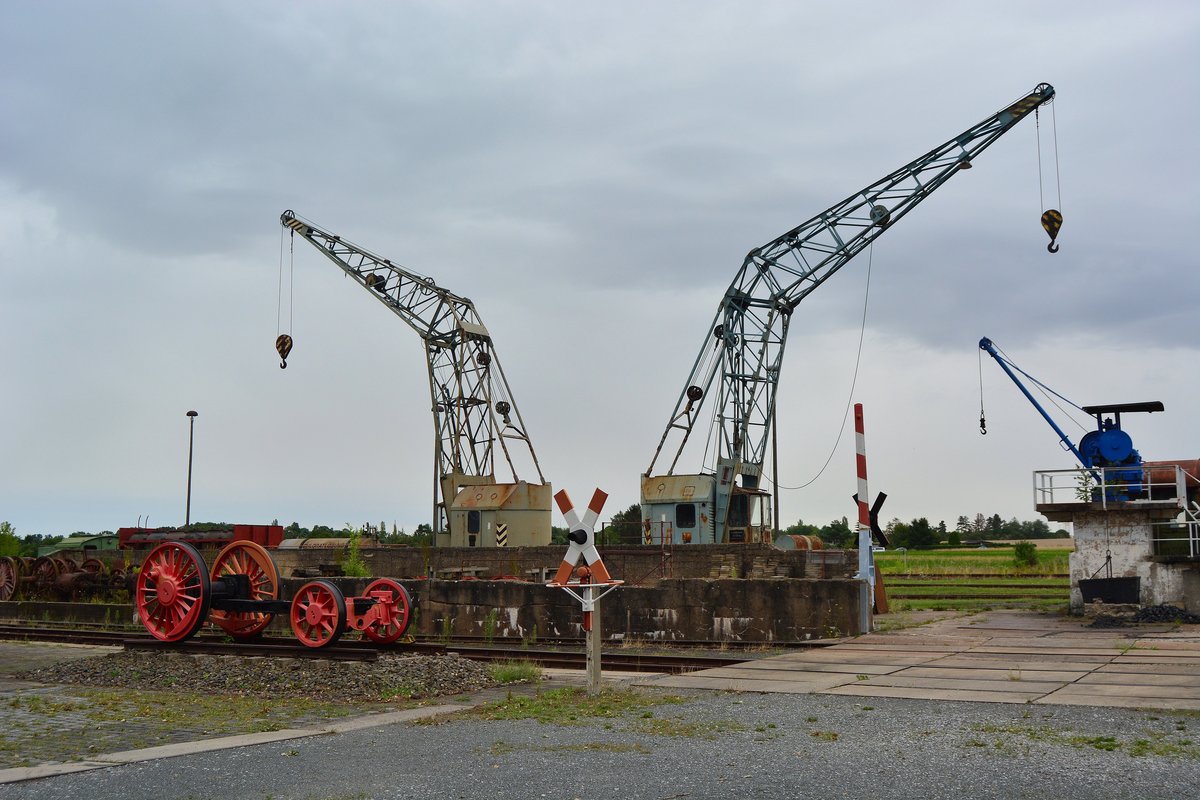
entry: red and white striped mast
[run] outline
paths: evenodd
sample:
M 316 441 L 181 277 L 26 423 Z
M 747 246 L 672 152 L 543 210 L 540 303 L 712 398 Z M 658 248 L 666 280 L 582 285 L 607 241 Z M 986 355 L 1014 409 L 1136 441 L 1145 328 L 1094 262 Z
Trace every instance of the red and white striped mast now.
M 868 492 L 863 405 L 857 402 L 854 407 L 856 443 L 859 573 L 855 576 L 864 581 L 860 596 L 860 628 L 863 633 L 870 633 L 872 624 L 871 619 L 875 584 L 870 513 L 868 503 Z

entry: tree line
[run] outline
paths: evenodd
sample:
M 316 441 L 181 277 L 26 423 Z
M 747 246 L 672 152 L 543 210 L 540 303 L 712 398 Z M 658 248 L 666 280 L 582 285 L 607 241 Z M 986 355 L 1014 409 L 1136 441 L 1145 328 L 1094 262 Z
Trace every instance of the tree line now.
M 382 544 L 418 546 L 433 544 L 433 533 L 431 525 L 421 523 L 411 534 L 393 524 L 390 529 L 383 521 L 377 526 L 367 522 L 360 529 L 348 524 L 339 529 L 317 524 L 310 528 L 302 526 L 296 521 L 284 527 L 284 538 L 350 538 L 353 534 L 373 539 Z M 0 557 L 36 557 L 40 547 L 60 544 L 65 538 L 78 537 L 115 535 L 115 531 L 105 530 L 95 533 L 76 531 L 69 536 L 57 535 L 29 534 L 18 536 L 14 527 L 8 521 L 0 521 Z M 226 530 L 232 528 L 232 524 L 221 522 L 197 522 L 187 526 L 187 530 L 198 531 Z M 274 520 L 271 524 L 280 525 L 279 520 Z
M 1064 529 L 1052 530 L 1044 520 L 1022 521 L 1015 518 L 1006 521 L 997 514 L 989 516 L 979 513 L 973 517 L 959 516 L 953 529 L 949 529 L 944 520 L 932 525 L 925 516 L 905 522 L 897 518 L 890 520 L 884 529 L 891 547 L 921 548 L 942 545 L 957 546 L 966 542 L 987 539 L 1021 540 L 1067 538 L 1070 534 Z M 284 527 L 284 538 L 349 538 L 353 533 L 375 540 L 382 544 L 416 546 L 432 546 L 433 532 L 431 524 L 418 524 L 411 534 L 396 525 L 366 523 L 358 529 L 348 524 L 339 529 L 318 524 L 309 528 L 293 522 Z M 785 535 L 801 535 L 817 537 L 828 547 L 837 549 L 857 547 L 857 528 L 844 516 L 823 526 L 807 524 L 800 520 L 780 532 Z M 637 503 L 615 514 L 598 535 L 598 545 L 641 542 L 641 507 Z M 39 547 L 58 543 L 68 537 L 33 534 L 18 537 L 11 523 L 0 521 L 0 556 L 36 556 Z M 192 530 L 222 530 L 233 526 L 223 522 L 197 522 L 188 527 Z M 566 545 L 568 530 L 564 527 L 552 527 L 552 542 Z M 89 532 L 79 531 L 70 536 L 90 536 Z M 113 535 L 113 531 L 100 531 L 97 535 Z
M 924 548 L 940 545 L 959 546 L 966 542 L 993 539 L 1008 540 L 1066 538 L 1070 535 L 1065 529 L 1052 530 L 1044 520 L 1021 521 L 1015 518 L 1006 521 L 997 514 L 990 516 L 979 513 L 974 517 L 958 516 L 954 529 L 949 529 L 944 520 L 932 525 L 926 516 L 904 522 L 897 518 L 890 520 L 883 529 L 891 547 Z M 782 531 L 787 535 L 803 535 L 819 537 L 826 546 L 834 548 L 852 548 L 856 546 L 857 526 L 851 526 L 845 516 L 822 527 L 806 524 L 801 520 Z

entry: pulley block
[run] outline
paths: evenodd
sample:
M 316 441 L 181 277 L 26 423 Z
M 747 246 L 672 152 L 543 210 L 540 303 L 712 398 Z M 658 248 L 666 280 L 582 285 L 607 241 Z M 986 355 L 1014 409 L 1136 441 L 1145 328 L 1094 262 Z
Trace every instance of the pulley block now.
M 1041 219 L 1041 224 L 1050 237 L 1051 241 L 1047 248 L 1050 253 L 1058 253 L 1059 247 L 1056 243 L 1056 239 L 1063 222 L 1063 216 L 1057 209 L 1049 209 L 1042 214 Z
M 286 360 L 291 351 L 293 345 L 293 341 L 291 336 L 287 334 L 282 334 L 277 337 L 275 345 L 281 360 L 280 369 L 286 369 Z

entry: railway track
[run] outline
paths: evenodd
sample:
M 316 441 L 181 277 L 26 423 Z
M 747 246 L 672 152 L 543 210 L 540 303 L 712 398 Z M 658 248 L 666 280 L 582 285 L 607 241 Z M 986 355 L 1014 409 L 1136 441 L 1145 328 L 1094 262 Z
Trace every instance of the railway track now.
M 579 647 L 565 647 L 560 649 L 501 646 L 461 642 L 410 641 L 387 645 L 343 639 L 337 646 L 315 649 L 281 637 L 266 637 L 250 642 L 231 642 L 220 636 L 200 635 L 183 642 L 165 643 L 150 636 L 121 631 L 83 630 L 49 627 L 2 625 L 0 629 L 0 638 L 117 647 L 133 650 L 235 656 L 316 659 L 347 661 L 372 661 L 385 653 L 431 655 L 453 653 L 465 658 L 484 662 L 529 661 L 545 668 L 585 669 L 587 654 Z M 738 663 L 746 659 L 737 655 L 688 652 L 668 653 L 649 653 L 631 649 L 607 649 L 602 654 L 603 667 L 610 670 L 676 673 Z

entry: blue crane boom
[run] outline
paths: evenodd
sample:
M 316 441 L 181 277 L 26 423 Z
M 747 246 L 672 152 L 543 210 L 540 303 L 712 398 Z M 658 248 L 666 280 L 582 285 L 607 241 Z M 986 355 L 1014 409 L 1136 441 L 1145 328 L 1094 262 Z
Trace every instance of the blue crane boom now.
M 979 343 L 980 350 L 988 352 L 1059 437 L 1060 444 L 1064 445 L 1076 458 L 1081 465 L 1087 468 L 1092 466 L 1089 459 L 1082 454 L 1069 437 L 1035 398 L 1015 373 L 1007 360 L 1002 356 L 989 338 L 983 336 Z M 987 432 L 981 416 L 981 432 Z M 1099 482 L 1100 476 L 1093 472 L 1093 477 Z
M 1161 401 L 1083 406 L 1078 409 L 1094 417 L 1096 428 L 1084 434 L 1077 447 L 1016 375 L 1019 369 L 1003 356 L 989 337 L 982 337 L 978 347 L 991 356 L 1056 433 L 1061 444 L 1069 450 L 1097 483 L 1117 483 L 1133 485 L 1135 492 L 1142 479 L 1142 458 L 1133 445 L 1131 437 L 1121 427 L 1121 413 L 1150 413 L 1164 411 L 1164 405 Z M 981 432 L 987 432 L 981 416 Z M 1109 470 L 1110 474 L 1106 476 L 1103 470 Z

